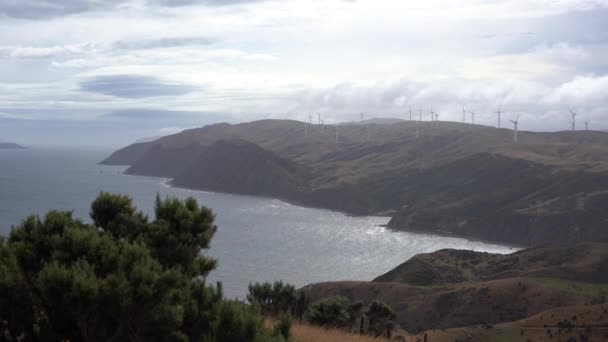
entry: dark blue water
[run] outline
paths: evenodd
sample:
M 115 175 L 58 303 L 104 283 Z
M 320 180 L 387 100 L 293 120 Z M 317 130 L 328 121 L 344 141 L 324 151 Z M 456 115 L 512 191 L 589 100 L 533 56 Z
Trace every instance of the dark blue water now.
M 370 280 L 403 262 L 415 254 L 445 248 L 456 248 L 503 253 L 514 251 L 507 247 L 460 239 L 391 231 L 380 226 L 389 221 L 384 217 L 351 217 L 336 212 L 294 206 L 277 200 L 170 188 L 159 178 L 129 176 L 121 174 L 125 167 L 95 165 L 111 151 L 75 149 L 33 149 L 26 150 L 0 150 L 0 234 L 7 235 L 12 225 L 17 224 L 30 213 L 43 214 L 51 209 L 72 210 L 78 217 L 88 218 L 90 203 L 100 191 L 129 194 L 140 209 L 150 214 L 156 193 L 184 198 L 192 195 L 201 203 L 213 209 L 217 216 L 218 231 L 212 242 L 210 254 L 219 260 L 219 268 L 211 273 L 211 281 L 222 280 L 227 296 L 243 298 L 249 281 L 284 280 L 299 286 L 314 282 L 340 280 Z

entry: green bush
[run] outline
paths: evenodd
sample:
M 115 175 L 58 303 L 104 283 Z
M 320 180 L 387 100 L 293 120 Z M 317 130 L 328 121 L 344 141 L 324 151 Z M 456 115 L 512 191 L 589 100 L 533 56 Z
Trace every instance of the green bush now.
M 373 301 L 370 305 L 365 313 L 369 320 L 369 327 L 368 332 L 377 336 L 388 334 L 390 338 L 390 332 L 392 329 L 393 324 L 392 322 L 396 317 L 396 313 L 389 305 L 379 301 Z
M 307 312 L 307 319 L 311 324 L 330 327 L 345 327 L 351 322 L 350 307 L 350 302 L 346 297 L 338 296 L 327 298 L 312 305 Z
M 293 320 L 292 319 L 291 315 L 289 313 L 286 313 L 282 314 L 279 320 L 274 327 L 275 335 L 283 337 L 284 340 L 289 340 L 290 336 L 290 332 Z
M 0 322 L 4 323 L 2 337 L 11 340 L 21 339 L 25 340 L 184 341 L 279 341 L 283 339 L 263 327 L 261 316 L 258 309 L 237 302 L 227 302 L 222 299 L 221 286 L 213 287 L 206 285 L 205 278 L 216 267 L 216 261 L 203 255 L 217 229 L 212 211 L 200 205 L 192 198 L 182 201 L 175 198 L 156 199 L 154 220 L 150 219 L 134 207 L 130 197 L 101 193 L 93 203 L 91 209 L 92 225 L 75 219 L 70 212 L 52 211 L 42 218 L 32 215 L 12 229 L 8 240 L 0 239 Z

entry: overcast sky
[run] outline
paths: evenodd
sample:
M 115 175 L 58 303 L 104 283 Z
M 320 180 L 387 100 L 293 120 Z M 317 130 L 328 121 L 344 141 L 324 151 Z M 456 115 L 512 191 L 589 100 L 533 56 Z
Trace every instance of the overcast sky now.
M 561 130 L 569 127 L 569 107 L 577 111 L 580 129 L 587 120 L 591 129 L 608 129 L 608 0 L 468 0 L 460 1 L 348 0 L 280 0 L 0 0 L 0 140 L 31 144 L 123 145 L 146 136 L 158 136 L 219 121 L 238 122 L 267 118 L 288 118 L 305 120 L 309 112 L 321 112 L 328 122 L 356 120 L 363 111 L 366 117 L 409 117 L 409 109 L 438 110 L 441 120 L 462 121 L 462 106 L 475 113 L 478 124 L 496 125 L 495 109 L 502 104 L 504 122 L 520 113 L 521 130 Z

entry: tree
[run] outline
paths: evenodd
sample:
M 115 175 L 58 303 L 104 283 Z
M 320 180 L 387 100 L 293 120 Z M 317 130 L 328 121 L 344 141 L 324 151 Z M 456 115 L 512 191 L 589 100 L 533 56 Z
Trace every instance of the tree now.
M 280 281 L 278 281 L 271 284 L 267 282 L 260 284 L 261 283 L 249 284 L 248 289 L 247 300 L 251 303 L 255 303 L 259 305 L 264 315 L 278 316 L 279 314 L 290 312 L 296 303 L 296 291 L 294 286 Z
M 205 280 L 209 272 L 215 268 L 217 262 L 201 254 L 208 246 L 217 228 L 211 210 L 201 206 L 192 198 L 182 201 L 175 198 L 156 199 L 155 217 L 152 221 L 133 206 L 130 197 L 101 193 L 91 206 L 92 225 L 74 218 L 70 212 L 51 211 L 43 218 L 31 215 L 11 231 L 8 241 L 0 240 L 0 320 L 5 321 L 4 336 L 21 336 L 25 340 L 124 341 L 223 341 L 224 327 L 230 326 L 232 331 L 243 332 L 250 340 L 267 341 L 282 339 L 263 327 L 259 311 L 239 308 L 237 303 L 223 301 L 220 284 L 214 288 L 206 285 Z M 250 341 L 236 338 L 228 341 Z

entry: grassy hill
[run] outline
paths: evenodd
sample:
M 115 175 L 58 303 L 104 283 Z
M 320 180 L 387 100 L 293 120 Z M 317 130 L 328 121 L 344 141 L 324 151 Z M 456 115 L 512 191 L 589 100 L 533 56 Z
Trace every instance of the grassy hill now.
M 312 284 L 302 288 L 314 301 L 331 296 L 340 295 L 348 297 L 352 301 L 361 301 L 365 304 L 377 300 L 387 303 L 397 311 L 397 323 L 408 332 L 416 334 L 425 331 L 433 336 L 445 336 L 431 341 L 453 341 L 456 336 L 496 334 L 500 329 L 489 331 L 488 326 L 502 327 L 504 334 L 511 336 L 512 330 L 519 334 L 520 330 L 513 327 L 524 327 L 529 330 L 542 325 L 555 326 L 570 312 L 569 320 L 579 312 L 577 325 L 582 328 L 600 321 L 602 329 L 608 328 L 608 314 L 597 314 L 607 308 L 608 296 L 608 243 L 582 243 L 575 246 L 531 248 L 508 255 L 498 255 L 467 251 L 445 250 L 417 256 L 371 282 L 339 282 Z
M 309 125 L 302 122 L 286 120 L 264 120 L 236 125 L 219 124 L 188 130 L 147 143 L 132 145 L 114 153 L 102 163 L 130 165 L 129 174 L 174 178 L 179 186 L 209 190 L 279 197 L 297 203 L 363 215 L 372 214 L 386 214 L 394 216 L 389 225 L 394 229 L 446 234 L 524 245 L 592 240 L 608 240 L 608 230 L 604 228 L 608 215 L 603 209 L 608 201 L 608 133 L 588 131 L 547 133 L 520 132 L 519 143 L 513 143 L 511 130 L 483 126 L 445 122 L 419 122 L 398 121 L 332 125 Z M 277 172 L 275 180 L 283 184 L 296 184 L 288 191 L 258 187 L 235 187 L 229 182 L 213 182 L 202 173 L 193 172 L 193 166 L 204 152 L 219 141 L 247 141 L 265 151 L 257 153 L 259 165 L 271 155 L 303 172 Z M 251 158 L 243 148 L 235 152 L 240 158 Z M 244 178 L 233 173 L 247 169 L 229 171 L 234 179 Z M 231 164 L 226 164 L 224 169 L 231 169 Z

